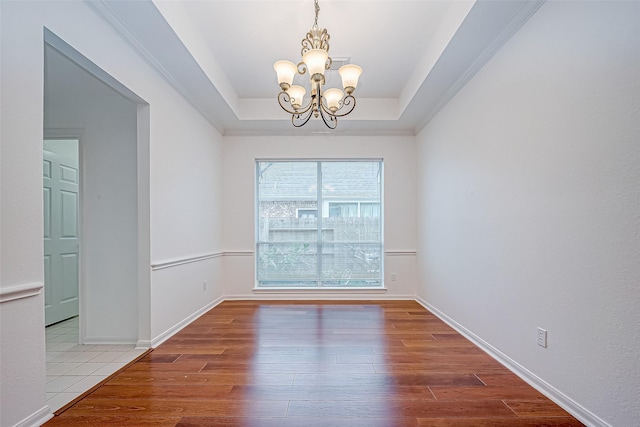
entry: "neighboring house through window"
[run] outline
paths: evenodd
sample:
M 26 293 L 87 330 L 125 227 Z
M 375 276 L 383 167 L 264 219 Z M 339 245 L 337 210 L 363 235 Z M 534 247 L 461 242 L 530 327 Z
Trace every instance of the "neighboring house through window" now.
M 383 164 L 381 160 L 335 161 L 292 161 L 258 160 L 256 164 L 257 187 L 256 196 L 256 259 L 257 287 L 381 287 L 383 275 L 383 243 L 382 194 Z

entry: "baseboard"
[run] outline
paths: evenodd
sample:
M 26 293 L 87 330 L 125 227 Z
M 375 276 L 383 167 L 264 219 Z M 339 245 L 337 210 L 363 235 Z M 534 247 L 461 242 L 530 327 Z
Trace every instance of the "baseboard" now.
M 328 301 L 339 300 L 355 301 L 380 300 L 415 300 L 415 295 L 389 295 L 385 293 L 387 290 L 364 291 L 349 293 L 347 291 L 335 292 L 328 290 L 313 290 L 269 289 L 255 291 L 252 295 L 240 294 L 242 295 L 226 295 L 223 300 L 227 301 L 250 300 L 254 301 L 265 300 L 280 300 L 284 299 L 297 301 L 312 300 L 324 300 Z
M 151 347 L 151 340 L 138 340 L 136 343 L 135 349 L 150 349 Z
M 98 336 L 86 336 L 83 340 L 83 345 L 135 345 L 137 341 L 133 340 L 124 340 L 118 337 Z
M 151 340 L 150 345 L 151 348 L 155 348 L 161 344 L 175 334 L 187 326 L 192 322 L 201 316 L 205 313 L 219 304 L 226 298 L 220 297 L 210 303 L 195 312 L 186 318 L 164 332 Z
M 42 425 L 52 418 L 53 418 L 53 414 L 49 405 L 45 405 L 44 407 L 39 410 L 23 420 L 14 425 L 13 427 L 33 427 Z
M 465 337 L 523 380 L 568 412 L 573 416 L 586 425 L 596 427 L 610 427 L 612 426 L 561 392 L 550 384 L 543 380 L 521 365 L 479 337 L 435 307 L 420 297 L 413 298 L 420 304 Z

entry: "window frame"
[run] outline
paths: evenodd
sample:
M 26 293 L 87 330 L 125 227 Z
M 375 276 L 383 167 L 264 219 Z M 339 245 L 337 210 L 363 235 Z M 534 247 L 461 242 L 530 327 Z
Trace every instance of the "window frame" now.
M 255 175 L 254 180 L 255 189 L 254 194 L 254 290 L 307 290 L 330 289 L 361 290 L 386 290 L 385 279 L 384 208 L 384 158 L 255 158 L 254 171 Z M 343 201 L 357 203 L 359 215 L 361 203 L 374 203 L 379 204 L 379 227 L 380 237 L 379 242 L 362 241 L 365 244 L 380 244 L 379 275 L 376 284 L 367 286 L 359 285 L 355 286 L 343 285 L 327 285 L 322 282 L 335 282 L 335 280 L 325 279 L 320 273 L 314 286 L 284 284 L 280 285 L 261 285 L 259 275 L 259 245 L 267 243 L 259 240 L 260 230 L 260 164 L 274 162 L 292 163 L 296 162 L 307 163 L 316 163 L 317 173 L 316 186 L 322 182 L 322 163 L 341 163 L 362 162 L 379 163 L 379 200 L 375 202 L 357 199 Z M 316 191 L 317 204 L 316 215 L 319 220 L 317 226 L 318 239 L 313 243 L 318 245 L 316 249 L 316 254 L 318 265 L 318 271 L 322 272 L 322 249 L 325 242 L 322 238 L 323 231 L 322 220 L 325 216 L 323 211 L 327 210 L 325 217 L 329 218 L 329 201 L 323 199 L 322 191 Z M 328 241 L 327 246 L 336 244 Z M 296 209 L 296 219 L 298 216 L 298 209 Z M 299 208 L 305 210 L 309 208 Z

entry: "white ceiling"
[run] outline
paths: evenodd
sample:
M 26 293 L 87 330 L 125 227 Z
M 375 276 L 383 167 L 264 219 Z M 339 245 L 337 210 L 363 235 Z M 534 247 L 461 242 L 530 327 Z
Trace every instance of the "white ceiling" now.
M 357 108 L 352 114 L 340 120 L 336 132 L 347 134 L 416 134 L 439 110 L 521 26 L 537 10 L 544 0 L 377 0 L 319 0 L 320 9 L 318 24 L 330 33 L 330 56 L 335 59 L 347 58 L 364 69 L 356 92 Z M 224 134 L 305 134 L 327 131 L 320 119 L 300 129 L 292 128 L 290 116 L 280 109 L 276 99 L 279 90 L 272 64 L 281 58 L 300 63 L 300 42 L 314 22 L 314 0 L 162 0 L 116 1 L 103 0 L 87 2 L 137 49 L 154 67 Z M 340 86 L 340 78 L 332 70 L 326 81 L 331 86 Z M 300 76 L 300 85 L 308 78 Z
M 367 98 L 397 98 L 413 70 L 425 52 L 445 14 L 452 4 L 442 1 L 371 1 L 320 0 L 319 26 L 327 29 L 330 35 L 330 56 L 334 58 L 350 57 L 352 62 L 363 66 L 365 71 L 359 88 Z M 198 32 L 202 35 L 207 47 L 223 67 L 227 78 L 240 98 L 273 98 L 278 88 L 272 66 L 277 59 L 287 59 L 295 63 L 300 62 L 301 41 L 314 22 L 314 0 L 292 1 L 208 1 L 188 1 L 183 6 Z M 308 75 L 304 79 L 300 76 L 300 82 L 308 80 Z

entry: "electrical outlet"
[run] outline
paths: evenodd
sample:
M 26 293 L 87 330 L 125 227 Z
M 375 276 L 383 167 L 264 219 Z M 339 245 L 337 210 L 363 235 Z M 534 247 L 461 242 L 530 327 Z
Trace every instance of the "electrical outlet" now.
M 207 288 L 207 282 L 205 281 L 202 282 L 203 291 L 205 291 Z
M 546 330 L 539 327 L 537 329 L 537 344 L 542 347 L 546 348 L 547 346 L 547 332 Z
M 390 276 L 392 282 L 395 282 L 397 279 L 397 274 L 395 273 L 391 273 Z

